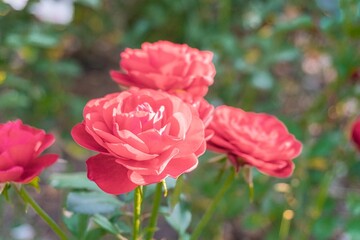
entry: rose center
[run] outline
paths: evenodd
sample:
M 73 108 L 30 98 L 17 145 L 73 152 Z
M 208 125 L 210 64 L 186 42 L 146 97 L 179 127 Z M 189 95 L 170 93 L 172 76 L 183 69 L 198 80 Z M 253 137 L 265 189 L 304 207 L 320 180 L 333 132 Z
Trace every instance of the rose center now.
M 165 128 L 162 125 L 162 119 L 163 119 L 165 115 L 164 114 L 165 108 L 162 104 L 156 112 L 153 108 L 149 103 L 145 102 L 136 106 L 136 108 L 131 112 L 127 113 L 128 116 L 135 117 L 139 119 L 140 121 L 140 126 L 143 132 L 144 131 L 148 129 L 156 129 L 161 135 Z

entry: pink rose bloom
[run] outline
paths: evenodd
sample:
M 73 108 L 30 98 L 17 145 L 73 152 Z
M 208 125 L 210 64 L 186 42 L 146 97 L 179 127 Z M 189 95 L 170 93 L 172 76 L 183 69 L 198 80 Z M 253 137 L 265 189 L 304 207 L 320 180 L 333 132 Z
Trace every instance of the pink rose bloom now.
M 177 44 L 166 41 L 160 41 L 153 43 L 143 43 L 140 49 L 126 49 L 121 54 L 120 66 L 123 71 L 111 71 L 110 73 L 114 81 L 124 86 L 134 86 L 142 88 L 160 89 L 166 91 L 183 90 L 188 92 L 195 96 L 204 96 L 208 90 L 208 86 L 212 85 L 215 74 L 215 68 L 212 62 L 213 53 L 209 51 L 202 51 L 192 48 L 185 44 Z
M 95 182 L 103 191 L 112 194 L 120 194 L 128 192 L 140 185 L 145 185 L 160 182 L 169 176 L 175 178 L 194 169 L 198 163 L 197 157 L 205 151 L 204 126 L 196 111 L 177 97 L 164 92 L 148 89 L 131 88 L 127 91 L 107 95 L 102 98 L 92 100 L 87 103 L 83 111 L 84 121 L 76 125 L 72 130 L 72 136 L 77 143 L 86 148 L 100 152 L 97 156 L 90 157 L 87 161 L 88 178 Z
M 0 183 L 10 182 L 27 183 L 40 174 L 43 169 L 53 164 L 59 157 L 55 154 L 46 154 L 39 156 L 44 150 L 54 143 L 55 139 L 53 135 L 49 134 L 46 134 L 44 130 L 39 129 L 23 124 L 21 120 L 17 120 L 13 122 L 8 122 L 4 124 L 0 124 Z
M 245 112 L 243 110 L 227 106 L 220 106 L 215 109 L 214 117 L 208 128 L 214 131 L 214 136 L 208 142 L 208 148 L 216 152 L 227 154 L 230 160 L 237 168 L 242 165 L 246 164 L 257 168 L 260 172 L 277 177 L 287 177 L 292 174 L 294 167 L 292 160 L 301 153 L 302 145 L 293 135 L 289 133 L 285 125 L 274 116 L 262 113 Z
M 352 127 L 351 136 L 353 142 L 360 151 L 360 117 L 353 123 Z

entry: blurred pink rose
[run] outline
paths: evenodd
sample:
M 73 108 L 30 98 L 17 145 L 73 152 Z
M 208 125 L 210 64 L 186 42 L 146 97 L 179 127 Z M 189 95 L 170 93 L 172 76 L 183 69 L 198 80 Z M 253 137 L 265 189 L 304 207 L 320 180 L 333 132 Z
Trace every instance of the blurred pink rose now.
M 209 51 L 202 51 L 192 48 L 185 44 L 177 44 L 166 41 L 160 41 L 153 43 L 143 43 L 140 49 L 126 49 L 121 54 L 120 66 L 123 71 L 111 71 L 111 75 L 114 81 L 125 86 L 134 86 L 142 88 L 160 89 L 166 91 L 183 90 L 188 92 L 195 96 L 204 96 L 208 90 L 208 86 L 212 85 L 215 74 L 215 68 L 212 62 L 213 53 Z
M 8 182 L 27 183 L 40 174 L 43 169 L 53 164 L 59 157 L 55 154 L 46 154 L 39 156 L 44 150 L 54 143 L 55 139 L 53 135 L 49 134 L 46 134 L 44 130 L 39 129 L 23 124 L 21 120 L 17 120 L 13 122 L 8 122 L 4 124 L 0 124 L 0 183 Z
M 261 113 L 246 112 L 240 109 L 227 106 L 220 106 L 215 109 L 214 117 L 208 128 L 214 131 L 214 136 L 208 142 L 208 148 L 213 151 L 228 154 L 229 158 L 236 168 L 245 164 L 256 167 L 259 171 L 272 176 L 279 177 L 287 177 L 292 174 L 294 167 L 292 160 L 301 153 L 302 145 L 293 135 L 289 133 L 285 125 L 275 117 L 267 114 Z
M 127 91 L 107 95 L 102 98 L 92 100 L 87 103 L 83 111 L 84 121 L 76 125 L 72 130 L 72 136 L 77 143 L 86 148 L 100 152 L 101 153 L 87 160 L 88 177 L 95 182 L 104 191 L 111 194 L 121 194 L 131 191 L 137 186 L 160 182 L 169 176 L 175 178 L 184 173 L 193 170 L 198 164 L 197 157 L 205 151 L 204 126 L 196 111 L 177 97 L 164 92 L 148 89 L 131 88 Z
M 352 126 L 352 129 L 351 134 L 352 140 L 358 149 L 360 150 L 360 117 L 356 119 Z

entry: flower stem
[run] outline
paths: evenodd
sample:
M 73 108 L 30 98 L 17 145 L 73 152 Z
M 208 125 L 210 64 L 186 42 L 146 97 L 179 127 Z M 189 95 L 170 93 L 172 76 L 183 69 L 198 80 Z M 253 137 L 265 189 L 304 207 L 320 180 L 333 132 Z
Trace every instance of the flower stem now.
M 65 240 L 69 239 L 63 231 L 51 217 L 41 208 L 29 194 L 22 185 L 19 190 L 16 186 L 15 188 L 17 192 L 24 202 L 29 204 L 34 210 L 48 225 L 58 236 L 61 240 Z
M 140 228 L 141 218 L 140 220 L 141 215 L 141 211 L 142 195 L 142 188 L 143 187 L 139 186 L 135 188 L 134 203 L 134 207 L 133 226 L 133 240 L 138 240 L 140 232 Z
M 215 211 L 218 204 L 223 197 L 226 192 L 229 188 L 234 179 L 235 173 L 236 172 L 231 172 L 214 198 L 212 202 L 208 208 L 207 209 L 205 213 L 202 217 L 200 221 L 192 233 L 191 236 L 190 240 L 198 240 L 205 227 L 210 220 Z
M 160 204 L 161 203 L 162 189 L 163 183 L 161 182 L 157 184 L 156 188 L 153 202 L 153 206 L 147 230 L 147 233 L 145 237 L 145 240 L 151 240 L 156 230 L 158 215 Z

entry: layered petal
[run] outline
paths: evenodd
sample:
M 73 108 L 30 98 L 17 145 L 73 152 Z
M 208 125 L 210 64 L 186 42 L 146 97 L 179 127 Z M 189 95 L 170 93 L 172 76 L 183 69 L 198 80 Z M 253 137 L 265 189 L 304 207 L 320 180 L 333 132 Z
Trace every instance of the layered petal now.
M 185 44 L 178 44 L 166 41 L 159 41 L 154 43 L 146 43 L 142 44 L 141 49 L 132 49 L 128 48 L 120 54 L 121 58 L 120 65 L 121 71 L 111 71 L 110 74 L 114 81 L 124 86 L 134 86 L 142 88 L 160 89 L 166 91 L 172 91 L 181 90 L 186 91 L 192 95 L 203 97 L 207 92 L 209 86 L 213 84 L 213 79 L 215 75 L 215 68 L 212 62 L 213 53 L 192 48 Z
M 125 193 L 131 191 L 137 187 L 137 185 L 130 181 L 128 177 L 128 170 L 120 164 L 116 163 L 116 158 L 108 155 L 103 154 L 99 154 L 89 158 L 86 163 L 87 164 L 88 178 L 93 181 L 105 192 L 116 195 Z

